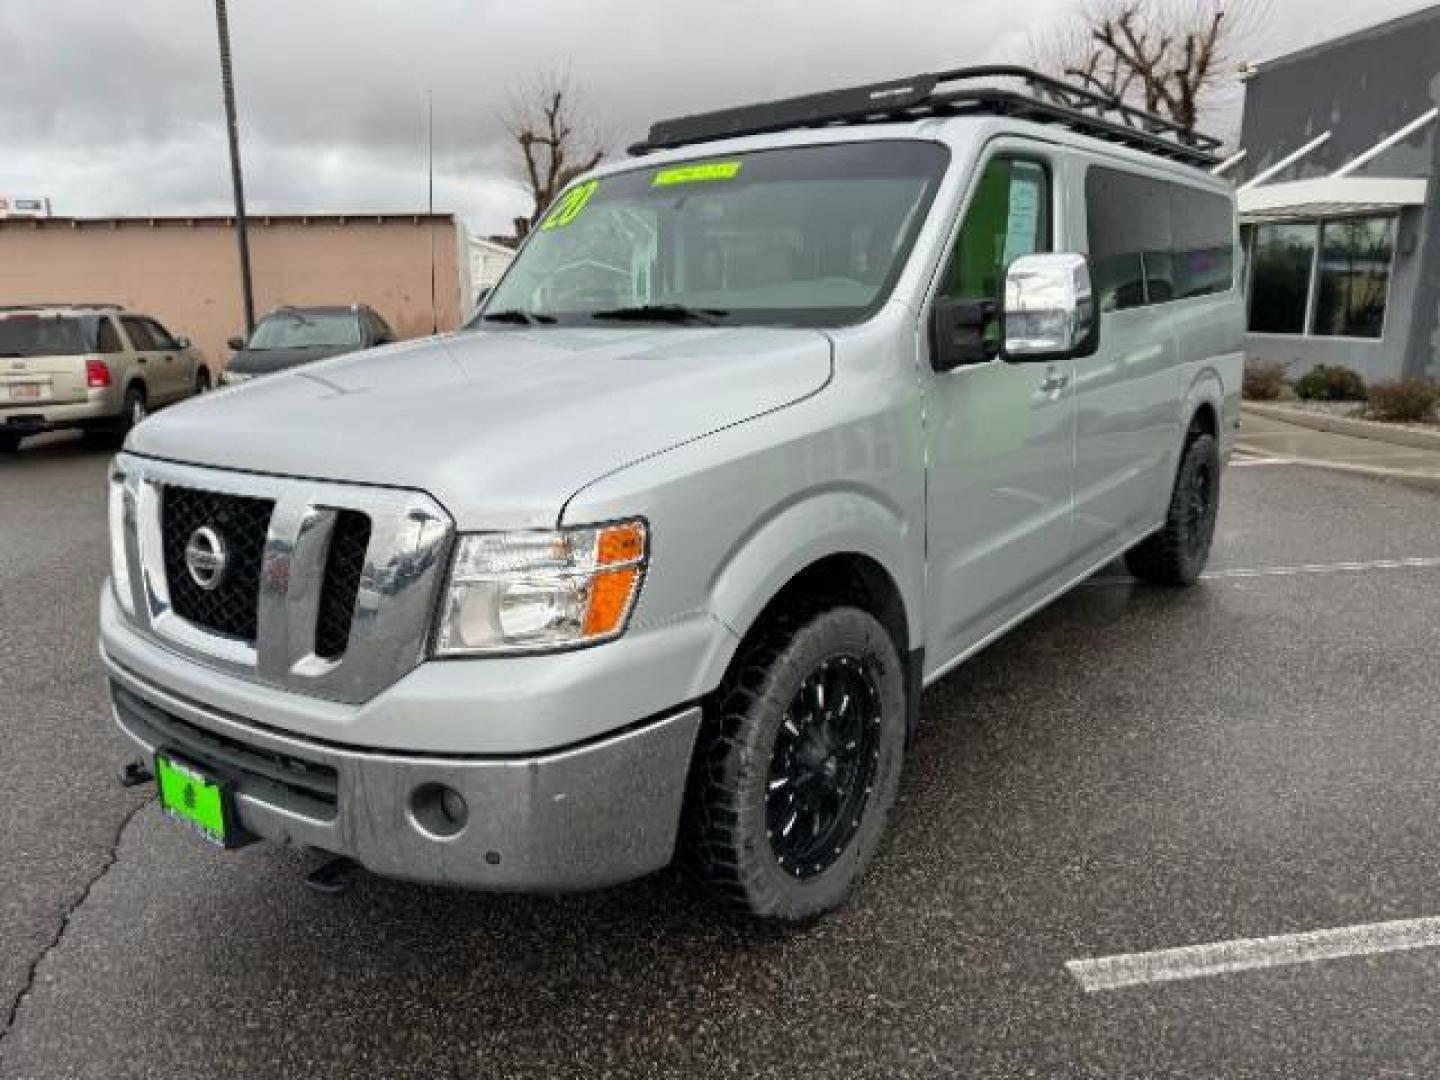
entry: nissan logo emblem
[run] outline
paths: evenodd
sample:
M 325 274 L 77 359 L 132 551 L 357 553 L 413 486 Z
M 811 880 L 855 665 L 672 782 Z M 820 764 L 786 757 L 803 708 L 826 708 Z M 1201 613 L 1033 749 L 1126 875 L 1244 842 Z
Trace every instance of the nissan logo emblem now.
M 198 527 L 192 534 L 185 549 L 185 563 L 190 576 L 197 586 L 206 591 L 212 591 L 219 587 L 227 570 L 228 554 L 226 545 L 220 534 L 209 525 Z

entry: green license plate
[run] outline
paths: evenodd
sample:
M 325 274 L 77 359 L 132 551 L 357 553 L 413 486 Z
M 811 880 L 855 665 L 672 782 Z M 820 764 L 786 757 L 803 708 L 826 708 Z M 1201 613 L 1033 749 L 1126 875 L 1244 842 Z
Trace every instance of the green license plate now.
M 177 759 L 163 750 L 155 756 L 155 771 L 160 805 L 167 815 L 191 828 L 207 841 L 221 847 L 229 847 L 236 831 L 233 827 L 231 793 L 226 783 L 205 773 L 191 764 Z

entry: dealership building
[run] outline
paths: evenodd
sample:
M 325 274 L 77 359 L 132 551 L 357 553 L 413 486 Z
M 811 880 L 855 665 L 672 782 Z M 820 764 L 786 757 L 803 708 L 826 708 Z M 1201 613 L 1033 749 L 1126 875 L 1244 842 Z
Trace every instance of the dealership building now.
M 1246 251 L 1250 358 L 1286 362 L 1293 377 L 1320 363 L 1345 365 L 1371 380 L 1423 375 L 1440 377 L 1440 182 L 1440 6 L 1260 64 L 1249 77 L 1240 150 L 1223 169 L 1236 179 Z

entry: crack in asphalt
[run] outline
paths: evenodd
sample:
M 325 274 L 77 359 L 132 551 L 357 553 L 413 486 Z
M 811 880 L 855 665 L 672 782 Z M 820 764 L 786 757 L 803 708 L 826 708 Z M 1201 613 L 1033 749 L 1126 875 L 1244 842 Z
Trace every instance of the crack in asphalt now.
M 125 832 L 141 810 L 154 801 L 154 795 L 133 807 L 121 820 L 103 863 L 87 882 L 77 898 L 65 911 L 51 939 L 30 963 L 19 991 L 11 1003 L 0 1031 L 0 1064 L 3 1064 L 5 1043 L 15 1027 L 19 1013 L 33 990 L 42 964 L 61 944 L 73 917 L 88 901 L 94 889 L 116 864 Z

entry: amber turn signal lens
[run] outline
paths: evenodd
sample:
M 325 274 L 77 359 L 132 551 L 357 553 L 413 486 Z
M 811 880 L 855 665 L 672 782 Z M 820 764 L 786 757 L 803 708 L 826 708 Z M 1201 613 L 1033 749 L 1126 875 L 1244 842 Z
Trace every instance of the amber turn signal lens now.
M 600 532 L 596 552 L 596 562 L 602 566 L 636 563 L 642 559 L 645 553 L 645 526 L 640 522 L 631 522 L 625 524 L 607 527 Z
M 633 567 L 597 574 L 593 581 L 582 634 L 587 638 L 612 634 L 620 627 L 629 611 L 639 580 L 639 569 Z

